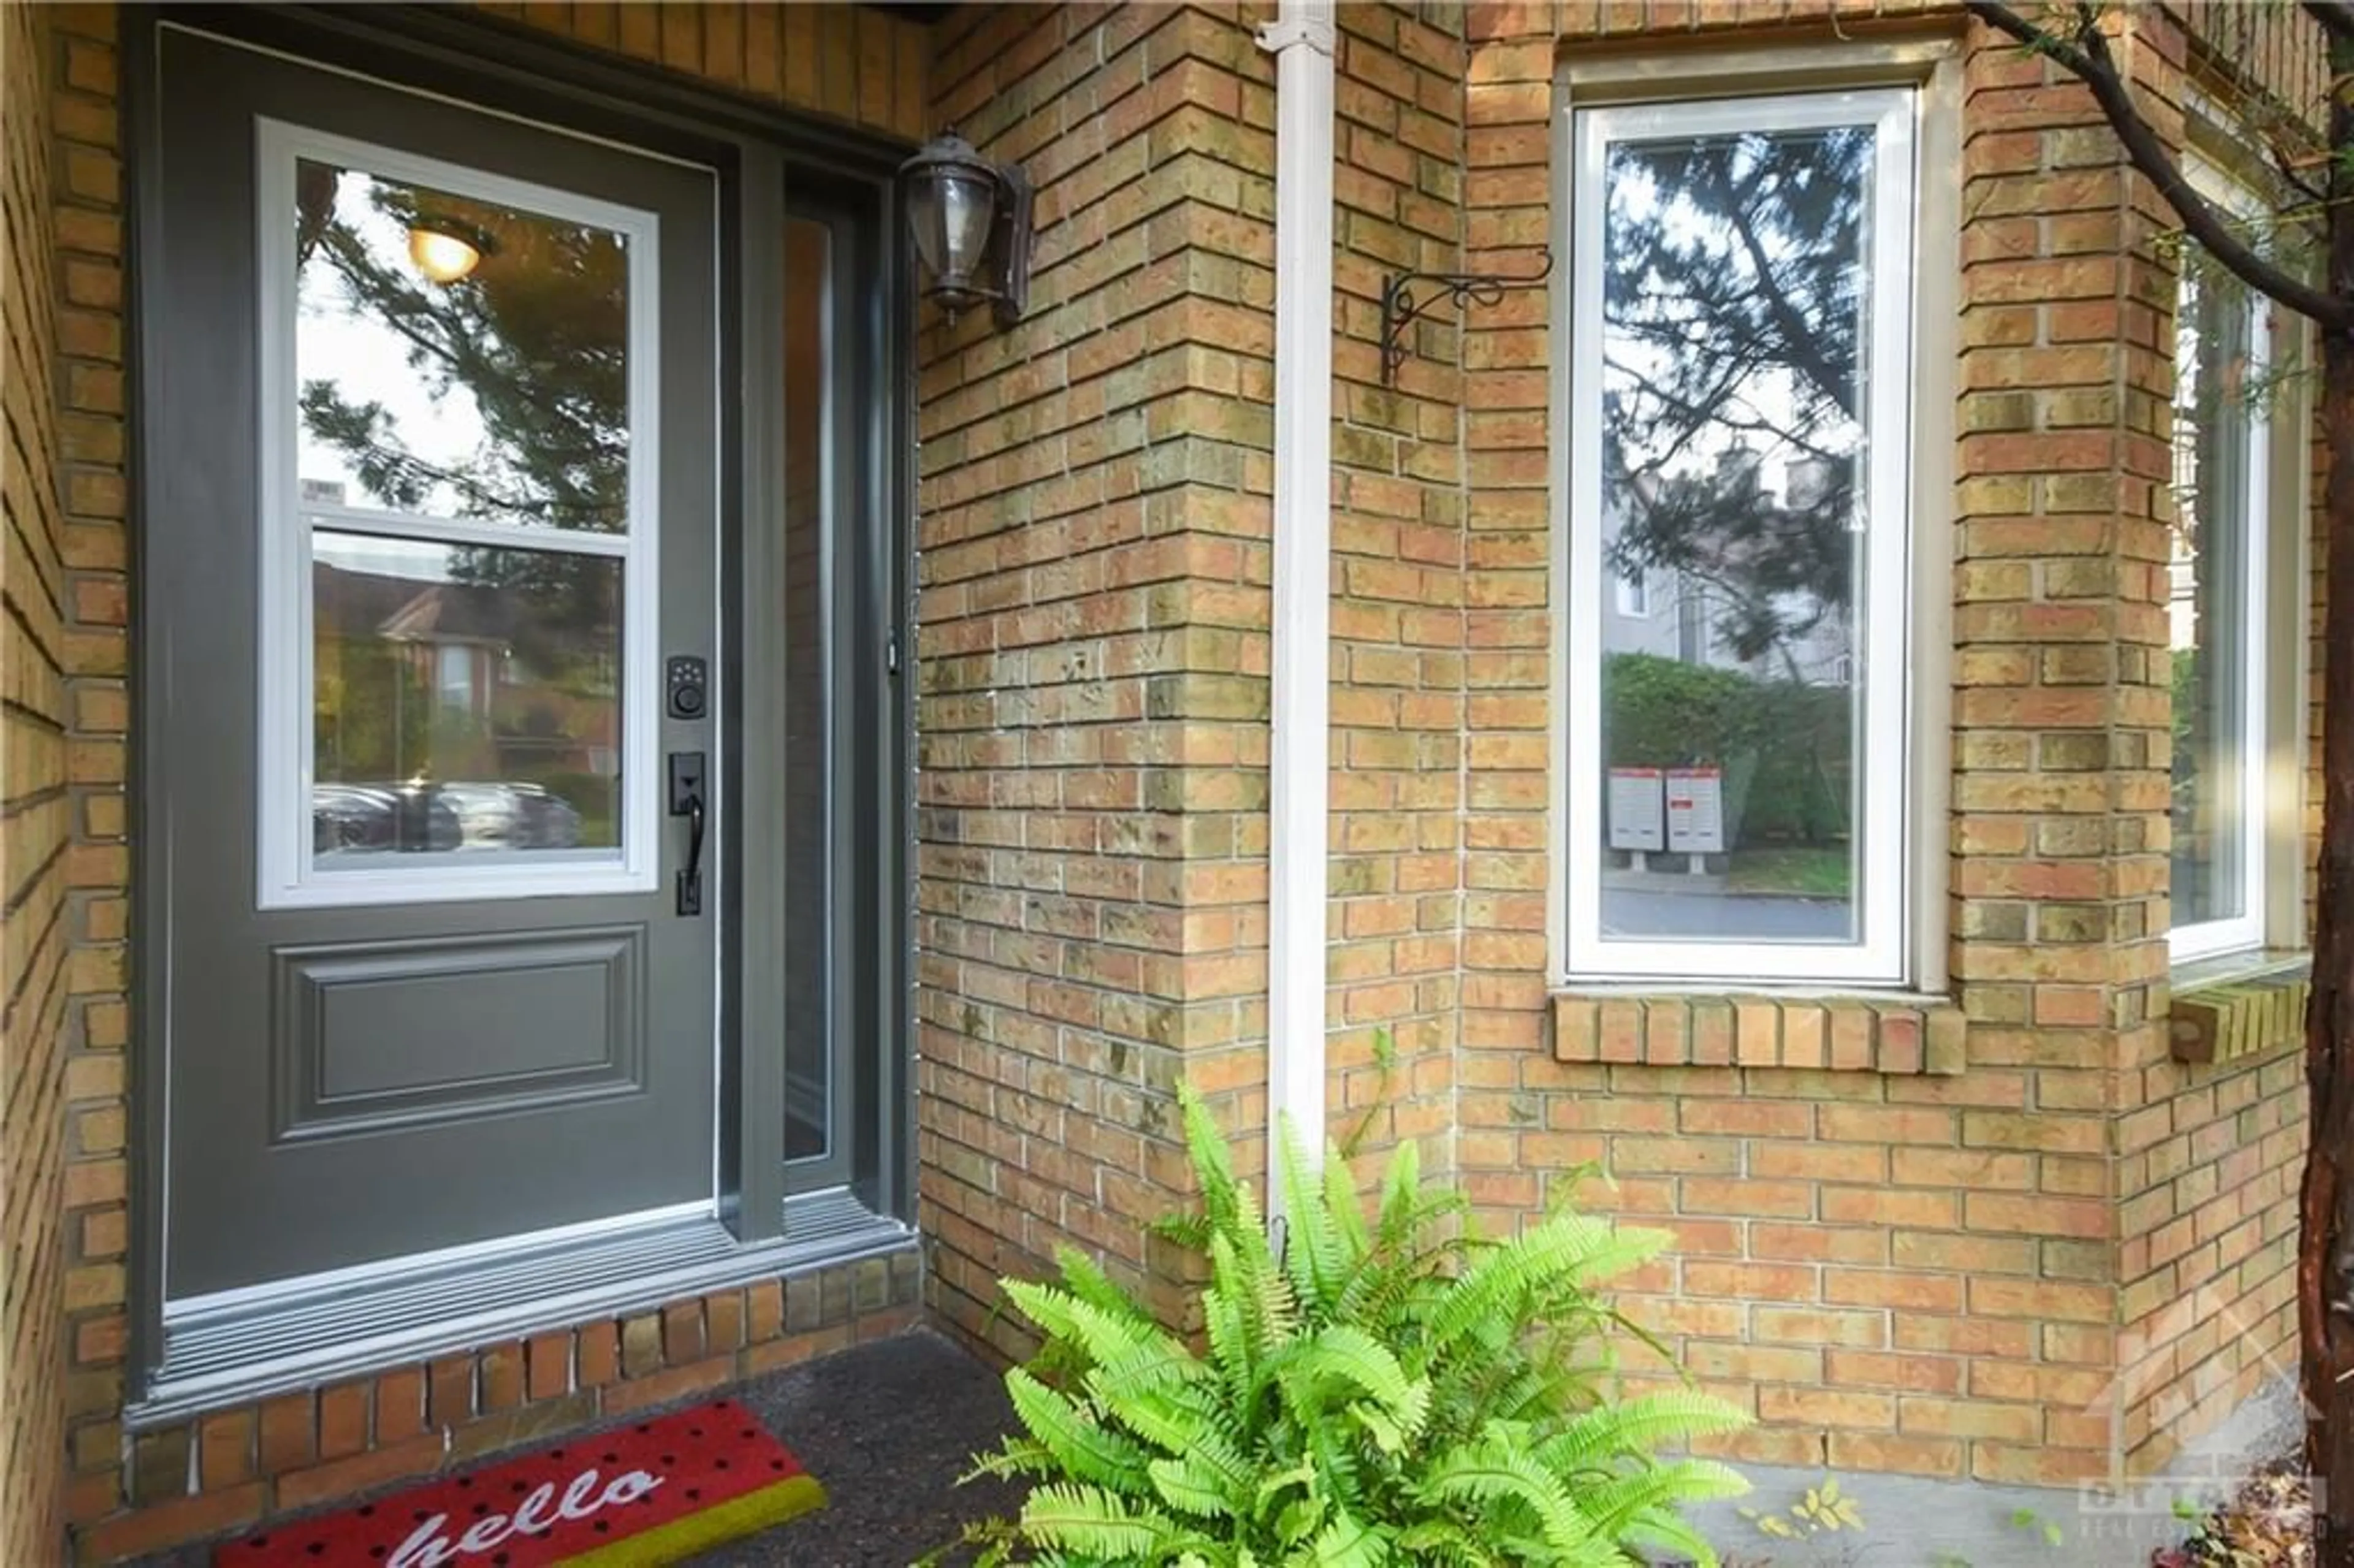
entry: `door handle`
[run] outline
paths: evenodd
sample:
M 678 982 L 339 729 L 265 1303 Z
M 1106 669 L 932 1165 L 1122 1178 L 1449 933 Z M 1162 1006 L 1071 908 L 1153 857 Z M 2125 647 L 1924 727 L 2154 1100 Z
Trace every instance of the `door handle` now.
M 673 752 L 669 755 L 669 814 L 687 817 L 690 824 L 686 863 L 676 877 L 675 913 L 693 917 L 702 914 L 700 868 L 706 832 L 707 773 L 705 752 Z

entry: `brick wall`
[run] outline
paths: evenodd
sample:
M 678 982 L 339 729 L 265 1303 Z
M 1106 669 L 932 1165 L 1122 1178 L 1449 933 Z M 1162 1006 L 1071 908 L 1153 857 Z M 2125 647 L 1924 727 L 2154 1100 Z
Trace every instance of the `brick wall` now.
M 2309 1133 L 2301 1053 L 2211 1065 L 2178 1062 L 2169 1054 L 2162 968 L 2152 975 L 2141 1012 L 2121 1016 L 2119 1119 L 2115 1130 L 2120 1303 L 2118 1375 L 2108 1400 L 2113 1449 L 2136 1471 L 2164 1466 L 2184 1444 L 2209 1430 L 2267 1381 L 2295 1375 L 2297 1361 L 2295 1284 L 2297 1188 Z M 2141 104 L 2169 140 L 2180 145 L 2187 89 L 2193 87 L 2264 127 L 2307 113 L 2320 102 L 2325 59 L 2318 26 L 2296 11 L 2249 11 L 2200 4 L 2137 17 L 2132 57 Z M 2135 428 L 2168 431 L 2177 283 L 2169 253 L 2146 241 L 2174 224 L 2143 191 L 2137 249 L 2149 260 L 2155 336 L 2137 363 L 2126 417 Z M 2163 783 L 2170 736 L 2151 730 L 2149 764 Z M 2151 649 L 2149 682 L 2163 683 L 2166 652 Z M 2308 762 L 2307 796 L 2318 800 L 2318 760 Z M 2317 572 L 2320 476 L 2312 490 Z M 2274 440 L 2296 440 L 2302 435 L 2276 418 Z M 2171 522 L 2171 502 L 2160 487 L 2158 515 Z M 2319 746 L 2318 708 L 2310 715 L 2313 746 Z M 2317 694 L 2322 649 L 2312 652 Z M 2158 906 L 2149 917 L 2161 929 L 2167 914 Z M 2311 609 L 2318 627 L 2319 579 Z
M 1784 1009 L 1769 1058 L 1705 1055 L 1688 1012 L 1634 1016 L 1688 1043 L 1673 1056 L 1617 1012 L 1564 1031 L 1546 985 L 1551 612 L 1547 302 L 1541 290 L 1418 329 L 1394 389 L 1381 385 L 1380 280 L 1404 267 L 1521 272 L 1553 232 L 1548 122 L 1555 53 L 1609 33 L 1788 37 L 1824 6 L 1791 4 L 1344 5 L 1337 53 L 1331 1129 L 1375 1098 L 1374 1028 L 1396 1033 L 1399 1071 L 1376 1141 L 1414 1133 L 1498 1224 L 1532 1214 L 1588 1159 L 1617 1173 L 1585 1201 L 1677 1232 L 1633 1303 L 1699 1374 L 1762 1420 L 1733 1450 L 1749 1459 L 2051 1482 L 2106 1472 L 2120 1444 L 2147 1464 L 2243 1391 L 2286 1324 L 2280 1269 L 2301 1102 L 2284 1060 L 2187 1069 L 2166 1058 L 2163 538 L 2171 278 L 2154 242 L 2158 216 L 2078 90 L 1987 35 L 1967 36 L 1955 595 L 1951 964 L 1957 1006 L 1848 1065 L 1832 1017 Z M 927 32 L 874 8 L 495 6 L 595 47 L 913 139 L 951 121 L 1039 187 L 1033 309 L 1013 333 L 926 316 L 920 343 L 918 1024 L 921 1188 L 933 1308 L 972 1338 L 1023 1348 L 991 1282 L 1072 1243 L 1167 1299 L 1179 1266 L 1146 1245 L 1140 1224 L 1183 1196 L 1172 1086 L 1189 1075 L 1247 1139 L 1263 1130 L 1273 67 L 1250 37 L 1271 5 L 966 6 Z M 122 248 L 111 8 L 9 9 L 6 114 L 24 117 L 25 39 L 52 28 L 54 157 L 7 170 L 8 284 L 34 271 L 55 323 L 6 293 L 10 451 L 60 450 L 54 523 L 37 479 L 8 478 L 7 1150 L 59 1070 L 24 1040 L 67 1040 L 63 1199 L 7 1210 L 9 1393 L 43 1364 L 19 1352 L 52 1215 L 69 1316 L 72 1510 L 92 1553 L 158 1544 L 680 1392 L 902 1321 L 907 1280 L 760 1287 L 125 1440 L 118 1418 L 123 1379 L 126 906 Z M 56 256 L 19 249 L 44 179 L 58 188 Z M 16 368 L 54 330 L 56 425 Z M 41 1438 L 12 1428 L 8 1485 L 37 1486 Z M 2134 69 L 2161 91 L 2179 46 L 2134 40 Z M 2219 1303 L 2248 1329 L 2234 1343 L 2183 1299 Z
M 1467 881 L 1465 830 L 1467 710 L 1511 699 L 1490 694 L 1496 665 L 1514 659 L 1512 615 L 1467 611 L 1465 566 L 1474 541 L 1466 503 L 1462 378 L 1444 314 L 1415 338 L 1437 352 L 1409 357 L 1390 387 L 1382 374 L 1380 300 L 1385 274 L 1454 270 L 1463 240 L 1464 9 L 1455 5 L 1339 6 L 1336 100 L 1331 766 L 1328 1130 L 1347 1138 L 1372 1114 L 1367 1150 L 1415 1136 L 1433 1175 L 1451 1171 L 1465 900 L 1511 898 L 1514 890 Z M 1374 1055 L 1375 1030 L 1389 1030 L 1396 1051 L 1387 1080 Z
M 129 601 L 125 475 L 122 172 L 119 156 L 117 21 L 112 6 L 79 5 L 52 11 L 66 54 L 53 104 L 58 190 L 58 336 L 64 367 L 61 455 L 71 702 L 68 755 L 73 844 L 69 859 L 71 999 L 65 1184 L 67 1387 L 70 1462 L 68 1511 L 79 1522 L 115 1507 L 112 1480 L 119 1471 L 128 1220 L 126 1210 L 128 810 L 124 791 L 128 720 L 126 625 Z
M 922 447 L 918 575 L 918 1107 L 924 1230 L 934 1239 L 933 1306 L 965 1332 L 1018 1351 L 1017 1320 L 991 1310 L 997 1276 L 1039 1270 L 1055 1245 L 1077 1245 L 1166 1299 L 1174 1265 L 1146 1246 L 1142 1226 L 1187 1190 L 1172 1093 L 1182 1072 L 1242 1129 L 1264 1127 L 1266 752 L 1272 308 L 1271 68 L 1232 8 L 1140 5 L 968 7 L 944 22 L 933 71 L 935 122 L 955 124 L 993 157 L 1021 161 L 1038 189 L 1031 310 L 1012 332 L 928 315 L 918 348 Z
M 1676 1249 L 1638 1283 L 1633 1304 L 1695 1372 L 1761 1421 L 1728 1447 L 1749 1460 L 2052 1483 L 2156 1463 L 2246 1391 L 2285 1326 L 2283 1263 L 2299 1114 L 2291 1063 L 2184 1069 L 2167 1059 L 2165 563 L 2172 280 L 2158 241 L 2165 221 L 2079 87 L 1992 36 L 1934 16 L 1913 24 L 1965 39 L 1963 287 L 1951 350 L 1959 356 L 1951 694 L 1953 730 L 1948 965 L 1958 1014 L 1867 1070 L 1837 1070 L 1839 1029 L 1809 1007 L 1758 1015 L 1774 1033 L 1755 1067 L 1741 1037 L 1701 1049 L 1699 1015 L 1681 1000 L 1548 1009 L 1542 899 L 1548 876 L 1543 825 L 1560 786 L 1546 766 L 1547 671 L 1511 651 L 1549 643 L 1548 376 L 1560 370 L 1538 292 L 1471 313 L 1459 339 L 1469 550 L 1461 577 L 1469 634 L 1458 1162 L 1486 1212 L 1503 1224 L 1556 1195 L 1570 1166 L 1599 1160 L 1617 1179 L 1582 1201 L 1676 1233 Z M 1465 267 L 1511 273 L 1553 228 L 1548 118 L 1557 52 L 1629 38 L 1813 39 L 1825 5 L 1475 6 L 1465 97 Z M 2163 106 L 2182 50 L 2130 36 L 2119 47 Z M 1840 6 L 1897 26 L 1919 5 Z M 2248 1319 L 2243 1345 L 2215 1327 L 2227 1314 Z
M 61 1157 L 68 977 L 66 889 L 69 873 L 69 594 L 55 467 L 58 440 L 52 188 L 48 98 L 60 41 L 51 16 L 37 6 L 0 8 L 0 524 L 5 531 L 0 573 L 0 1562 L 36 1563 L 53 1557 L 62 1532 Z

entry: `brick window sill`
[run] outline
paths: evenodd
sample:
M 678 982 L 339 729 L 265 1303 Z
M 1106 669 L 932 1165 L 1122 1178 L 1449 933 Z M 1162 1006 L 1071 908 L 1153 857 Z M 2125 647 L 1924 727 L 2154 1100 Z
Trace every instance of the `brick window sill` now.
M 2302 1041 L 2312 964 L 2308 954 L 2274 951 L 2243 954 L 2178 967 L 2172 977 L 2169 1024 L 2171 1054 L 2178 1062 L 2208 1065 L 2240 1062 L 2272 1054 Z
M 1959 1075 L 1965 1064 L 1965 1014 L 1948 998 L 1931 996 L 1780 992 L 1678 994 L 1631 990 L 1592 988 L 1554 994 L 1551 1001 L 1554 1055 L 1563 1062 L 1669 1065 L 1718 1065 L 1864 1071 L 1893 1075 Z

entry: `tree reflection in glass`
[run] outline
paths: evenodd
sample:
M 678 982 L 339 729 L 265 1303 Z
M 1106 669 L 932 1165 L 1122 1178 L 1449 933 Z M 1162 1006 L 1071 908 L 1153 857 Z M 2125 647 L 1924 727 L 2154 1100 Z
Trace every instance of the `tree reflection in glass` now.
M 1606 149 L 1602 252 L 1602 567 L 1641 590 L 1603 597 L 1603 760 L 1627 800 L 1654 770 L 1664 776 L 1664 848 L 1687 851 L 1662 866 L 1617 832 L 1601 903 L 1607 937 L 1840 942 L 1856 938 L 1857 730 L 1863 524 L 1858 499 L 1867 440 L 1863 349 L 1868 334 L 1872 129 L 1859 126 L 1617 142 Z
M 298 342 L 302 478 L 314 495 L 332 486 L 347 505 L 525 525 L 618 533 L 626 529 L 629 458 L 629 267 L 625 235 L 304 160 L 298 165 Z M 411 258 L 408 236 L 421 224 L 470 236 L 482 258 L 469 273 L 447 282 L 431 281 Z
M 298 501 L 312 529 L 313 854 L 322 869 L 364 864 L 372 852 L 476 850 L 611 853 L 620 845 L 623 560 L 566 541 L 628 532 L 631 471 L 629 239 L 620 232 L 306 159 L 297 164 L 295 336 Z M 398 536 L 430 519 L 511 528 L 540 548 Z

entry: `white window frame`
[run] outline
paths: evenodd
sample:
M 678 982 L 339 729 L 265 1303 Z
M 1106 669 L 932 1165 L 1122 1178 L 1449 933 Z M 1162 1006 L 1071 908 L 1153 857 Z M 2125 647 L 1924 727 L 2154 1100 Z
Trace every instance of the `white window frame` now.
M 1650 613 L 1650 600 L 1648 571 L 1638 567 L 1631 573 L 1616 573 L 1615 595 L 1617 611 L 1621 617 L 1637 620 L 1649 620 Z
M 2268 895 L 2272 702 L 2268 591 L 2274 560 L 2272 415 L 2263 397 L 2245 404 L 2249 413 L 2243 546 L 2244 684 L 2239 763 L 2241 915 L 2168 927 L 2168 958 L 2179 964 L 2259 949 L 2267 945 Z M 2212 203 L 2242 217 L 2255 218 L 2266 210 L 2256 196 L 2195 154 L 2183 158 L 2183 169 L 2194 186 Z M 2251 295 L 2248 339 L 2252 383 L 2262 385 L 2273 362 L 2273 310 L 2269 302 Z
M 1925 760 L 1914 732 L 1915 662 L 1914 351 L 1923 88 L 1897 85 L 1571 108 L 1564 217 L 1572 262 L 1568 301 L 1566 712 L 1557 755 L 1565 775 L 1565 980 L 1574 984 L 1665 980 L 1902 987 L 1914 956 L 1916 843 L 1930 814 L 1914 800 L 1914 772 Z M 1864 505 L 1871 535 L 1856 608 L 1867 675 L 1855 751 L 1861 779 L 1855 940 L 1848 943 L 1606 939 L 1600 925 L 1603 771 L 1595 765 L 1601 726 L 1602 584 L 1612 573 L 1604 546 L 1599 404 L 1603 375 L 1602 260 L 1606 150 L 1615 142 L 1761 130 L 1807 130 L 1870 123 L 1876 133 L 1866 240 L 1872 265 L 1865 383 Z
M 659 883 L 660 660 L 658 217 L 653 213 L 258 115 L 256 123 L 260 388 L 260 622 L 258 640 L 257 898 L 261 909 L 371 906 L 651 892 Z M 301 500 L 294 234 L 297 163 L 306 159 L 623 234 L 628 249 L 629 462 L 626 529 L 619 535 L 425 515 Z M 314 775 L 313 535 L 314 528 L 409 541 L 591 555 L 620 560 L 623 581 L 620 850 L 463 851 L 397 855 L 399 864 L 321 871 L 313 863 L 312 831 Z

